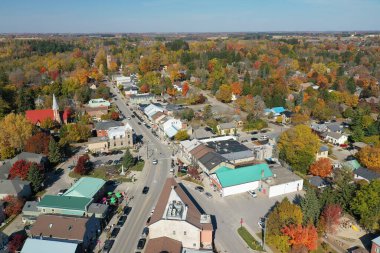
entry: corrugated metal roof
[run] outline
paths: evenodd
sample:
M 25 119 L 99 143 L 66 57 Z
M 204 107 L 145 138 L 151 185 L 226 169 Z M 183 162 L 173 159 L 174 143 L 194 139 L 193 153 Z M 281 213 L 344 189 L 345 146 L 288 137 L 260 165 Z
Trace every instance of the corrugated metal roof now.
M 105 183 L 106 182 L 102 179 L 90 177 L 82 177 L 69 189 L 62 195 L 65 196 L 81 197 L 88 198 L 93 198 L 96 193 L 102 188 Z
M 50 252 L 59 253 L 75 253 L 78 245 L 74 243 L 55 241 L 36 239 L 28 238 L 25 242 L 23 247 L 21 251 L 21 253 L 52 253 Z
M 60 209 L 71 210 L 75 210 L 86 211 L 86 207 L 92 202 L 92 198 L 79 197 L 65 196 L 49 195 L 45 195 L 38 204 L 38 207 L 56 208 Z

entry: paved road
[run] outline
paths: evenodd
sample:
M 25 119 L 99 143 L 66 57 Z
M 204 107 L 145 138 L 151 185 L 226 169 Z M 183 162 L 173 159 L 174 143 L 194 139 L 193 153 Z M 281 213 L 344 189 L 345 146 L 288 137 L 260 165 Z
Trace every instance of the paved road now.
M 169 174 L 169 165 L 171 152 L 167 145 L 163 144 L 145 126 L 136 124 L 138 119 L 132 118 L 129 122 L 132 127 L 138 135 L 143 135 L 144 144 L 144 149 L 148 144 L 148 150 L 154 151 L 154 153 L 146 163 L 143 172 L 143 174 L 137 182 L 133 192 L 128 192 L 127 194 L 134 197 L 130 204 L 132 210 L 127 220 L 116 239 L 111 252 L 117 253 L 126 252 L 130 253 L 135 252 L 137 244 L 147 220 L 158 199 L 165 181 Z M 127 117 L 131 115 L 132 113 L 125 103 L 121 95 L 114 89 L 112 85 L 108 84 L 112 92 L 117 95 L 117 100 L 113 102 L 118 106 L 119 110 Z M 143 195 L 141 192 L 144 186 L 151 187 L 147 195 Z M 159 160 L 158 165 L 152 165 L 152 158 L 155 158 Z

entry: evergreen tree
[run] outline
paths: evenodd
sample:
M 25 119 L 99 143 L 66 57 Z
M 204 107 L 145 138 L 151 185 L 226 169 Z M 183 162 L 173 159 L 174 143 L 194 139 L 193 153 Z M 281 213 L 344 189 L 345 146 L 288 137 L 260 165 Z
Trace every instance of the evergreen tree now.
M 31 110 L 35 109 L 34 97 L 34 93 L 33 90 L 29 89 L 28 91 L 25 87 L 22 87 L 19 91 L 17 99 L 17 102 L 18 112 L 24 112 L 27 110 Z
M 356 91 L 356 87 L 354 79 L 351 76 L 351 79 L 350 77 L 346 83 L 346 87 L 348 91 L 352 94 Z
M 320 206 L 319 201 L 315 192 L 315 190 L 310 187 L 308 187 L 305 196 L 302 198 L 301 203 L 301 207 L 303 214 L 303 224 L 306 225 L 310 223 L 315 224 L 320 214 Z
M 123 165 L 125 169 L 128 169 L 135 165 L 135 160 L 131 153 L 129 149 L 127 149 L 123 157 L 122 161 L 122 165 Z
M 49 161 L 54 164 L 60 162 L 61 158 L 61 154 L 59 146 L 57 142 L 51 137 L 49 144 L 49 148 L 48 146 L 49 152 Z
M 27 178 L 31 183 L 32 188 L 34 192 L 36 192 L 40 191 L 42 187 L 42 183 L 44 182 L 44 175 L 41 169 L 36 164 L 32 164 L 29 170 Z

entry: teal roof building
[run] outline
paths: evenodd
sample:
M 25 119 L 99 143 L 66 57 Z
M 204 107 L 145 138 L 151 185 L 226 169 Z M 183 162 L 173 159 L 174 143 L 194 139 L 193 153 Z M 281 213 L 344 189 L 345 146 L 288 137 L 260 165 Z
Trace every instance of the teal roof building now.
M 102 179 L 90 177 L 81 177 L 74 185 L 63 194 L 63 196 L 77 197 L 88 198 L 95 198 L 98 192 L 102 189 L 106 182 Z
M 65 196 L 49 195 L 45 195 L 38 204 L 37 207 L 41 213 L 52 213 L 69 215 L 82 216 L 87 213 L 88 206 L 92 203 L 93 199 L 91 198 L 79 197 Z

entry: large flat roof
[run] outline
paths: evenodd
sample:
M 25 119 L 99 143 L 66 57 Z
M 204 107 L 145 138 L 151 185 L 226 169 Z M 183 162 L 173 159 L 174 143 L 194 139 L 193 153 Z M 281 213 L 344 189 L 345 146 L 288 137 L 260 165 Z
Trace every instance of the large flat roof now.
M 86 207 L 92 202 L 92 198 L 79 197 L 65 196 L 49 195 L 45 195 L 38 204 L 38 207 L 55 208 L 69 210 L 73 210 L 86 211 Z
M 27 238 L 21 251 L 21 253 L 52 253 L 50 252 L 59 253 L 75 253 L 77 249 L 78 245 L 78 244 L 74 243 L 55 241 L 50 240 L 46 240 Z
M 93 198 L 98 191 L 103 187 L 106 182 L 102 179 L 90 177 L 81 177 L 74 185 L 63 194 L 63 196 L 83 197 L 86 198 Z

